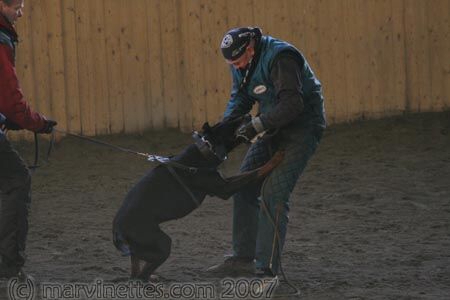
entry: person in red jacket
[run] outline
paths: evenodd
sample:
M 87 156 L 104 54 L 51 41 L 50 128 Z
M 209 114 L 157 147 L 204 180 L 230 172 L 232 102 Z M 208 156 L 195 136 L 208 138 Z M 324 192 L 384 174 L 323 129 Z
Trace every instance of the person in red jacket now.
M 15 52 L 18 39 L 14 24 L 22 15 L 25 0 L 0 0 L 0 137 L 0 194 L 1 199 L 0 220 L 0 252 L 1 256 L 0 273 L 0 278 L 25 277 L 22 268 L 25 262 L 24 252 L 28 226 L 28 214 L 30 202 L 31 179 L 29 171 L 25 163 L 9 142 L 4 133 L 5 129 L 17 130 L 24 129 L 39 133 L 51 133 L 57 123 L 32 110 L 26 101 L 20 87 L 15 68 Z

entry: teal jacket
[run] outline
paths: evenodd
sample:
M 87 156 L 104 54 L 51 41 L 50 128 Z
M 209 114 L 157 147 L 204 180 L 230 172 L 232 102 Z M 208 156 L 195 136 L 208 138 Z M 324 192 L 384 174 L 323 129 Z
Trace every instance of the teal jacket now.
M 321 84 L 314 74 L 308 63 L 300 51 L 288 43 L 269 36 L 263 36 L 256 48 L 256 52 L 255 57 L 259 57 L 248 82 L 244 87 L 240 89 L 241 84 L 244 76 L 241 71 L 231 67 L 233 82 L 231 97 L 224 114 L 224 118 L 247 114 L 255 103 L 259 103 L 259 109 L 260 117 L 266 129 L 270 129 L 278 127 L 295 127 L 318 126 L 323 128 L 326 126 L 324 105 Z M 287 55 L 294 58 L 298 64 L 300 72 L 301 89 L 298 94 L 298 99 L 295 105 L 298 105 L 298 114 L 292 116 L 292 107 L 287 106 L 283 107 L 283 99 L 279 99 L 275 87 L 274 83 L 271 78 L 271 71 L 274 61 L 280 57 L 280 54 Z M 276 119 L 269 123 L 268 119 Z

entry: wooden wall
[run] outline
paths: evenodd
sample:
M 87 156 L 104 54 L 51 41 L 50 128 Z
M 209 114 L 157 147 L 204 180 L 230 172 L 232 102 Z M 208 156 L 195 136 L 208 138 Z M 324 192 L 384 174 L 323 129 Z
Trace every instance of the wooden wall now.
M 24 15 L 17 26 L 22 40 L 19 46 L 17 67 L 24 91 L 33 107 L 59 122 L 59 128 L 88 135 L 129 132 L 172 127 L 186 131 L 199 127 L 205 120 L 218 121 L 228 100 L 230 85 L 229 71 L 218 49 L 224 32 L 230 27 L 257 25 L 266 33 L 289 41 L 303 51 L 324 86 L 327 115 L 330 123 L 410 112 L 447 110 L 450 106 L 450 0 L 187 0 L 27 0 Z

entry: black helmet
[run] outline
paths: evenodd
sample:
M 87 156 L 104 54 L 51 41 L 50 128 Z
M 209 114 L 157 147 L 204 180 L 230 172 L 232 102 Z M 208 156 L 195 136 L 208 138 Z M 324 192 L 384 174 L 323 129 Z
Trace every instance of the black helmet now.
M 239 58 L 245 51 L 251 40 L 253 39 L 258 41 L 262 35 L 261 29 L 257 27 L 242 27 L 240 28 L 234 28 L 228 31 L 224 36 L 221 43 L 221 48 L 223 56 L 228 60 L 235 60 Z

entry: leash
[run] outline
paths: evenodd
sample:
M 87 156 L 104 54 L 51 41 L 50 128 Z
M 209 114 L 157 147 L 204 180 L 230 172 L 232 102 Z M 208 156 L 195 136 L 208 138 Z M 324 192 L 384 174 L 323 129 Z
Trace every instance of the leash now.
M 150 161 L 156 161 L 161 157 L 154 155 L 149 155 L 151 154 L 136 151 L 122 147 L 107 143 L 96 139 L 81 135 L 72 133 L 62 130 L 54 128 L 52 132 L 58 132 L 65 135 L 77 138 L 83 140 L 88 141 L 95 144 L 105 146 L 119 151 L 136 155 L 146 157 L 149 161 L 151 157 L 153 159 Z M 161 162 L 166 162 L 163 158 Z
M 281 203 L 277 203 L 276 217 L 276 221 L 270 212 L 267 204 L 261 191 L 261 200 L 260 202 L 263 210 L 270 222 L 274 228 L 274 232 L 272 248 L 272 252 L 270 262 L 270 264 L 272 267 L 273 257 L 276 252 L 279 264 L 280 272 L 283 278 L 286 283 L 292 290 L 292 292 L 284 294 L 280 294 L 271 296 L 273 298 L 280 298 L 298 296 L 300 295 L 300 291 L 287 277 L 284 271 L 282 263 L 282 259 L 281 254 L 282 252 L 280 240 L 280 230 L 278 227 L 278 222 L 279 214 L 281 210 Z M 261 190 L 262 192 L 267 181 L 267 177 L 262 186 Z
M 163 165 L 167 168 L 169 172 L 182 187 L 189 195 L 193 201 L 197 208 L 201 203 L 188 186 L 184 182 L 176 172 L 174 168 L 179 169 L 189 172 L 191 174 L 196 174 L 200 170 L 206 169 L 211 170 L 206 168 L 200 168 L 188 166 L 174 161 L 168 157 L 136 151 L 126 148 L 107 143 L 96 139 L 77 134 L 72 133 L 54 128 L 52 133 L 52 137 L 48 153 L 48 157 L 54 144 L 55 136 L 54 132 L 56 131 L 60 133 L 96 144 L 108 147 L 112 149 L 127 153 L 133 154 L 138 156 L 145 157 L 148 161 L 155 162 Z
M 105 146 L 118 151 L 128 153 L 146 158 L 148 161 L 161 163 L 161 164 L 173 166 L 173 167 L 187 171 L 192 174 L 196 173 L 201 169 L 199 168 L 185 165 L 171 160 L 170 157 L 166 157 L 154 154 L 144 153 L 146 152 L 141 152 L 118 146 L 101 141 L 100 140 L 81 135 L 72 133 L 62 130 L 54 128 L 54 131 L 58 132 L 62 134 L 83 140 L 99 145 Z M 54 140 L 54 135 L 52 135 L 52 139 Z M 50 148 L 48 153 L 52 152 Z M 51 144 L 53 147 L 54 141 Z
M 35 172 L 37 168 L 39 168 L 38 162 L 39 158 L 39 143 L 38 134 L 36 133 L 34 133 L 34 140 L 35 148 L 34 157 L 34 161 L 32 165 L 27 167 L 29 168 L 31 172 Z
M 299 289 L 290 281 L 284 271 L 282 260 L 282 250 L 280 240 L 281 240 L 280 236 L 279 219 L 282 207 L 280 201 L 276 205 L 276 214 L 275 218 L 271 213 L 269 209 L 263 192 L 266 185 L 269 177 L 267 177 L 263 182 L 260 190 L 261 192 L 261 201 L 260 201 L 263 212 L 265 213 L 274 230 L 273 240 L 272 245 L 272 251 L 269 264 L 271 270 L 272 269 L 274 257 L 275 254 L 278 259 L 279 266 L 280 272 L 285 282 L 291 289 L 293 291 L 285 294 L 272 295 L 271 298 L 297 297 L 301 294 Z M 266 136 L 266 138 L 271 138 L 279 133 L 279 128 L 272 133 Z M 269 149 L 270 156 L 273 156 L 274 150 L 271 143 L 269 143 Z
M 173 176 L 182 187 L 189 195 L 193 201 L 196 206 L 196 208 L 200 206 L 200 200 L 196 197 L 192 191 L 185 183 L 176 172 L 174 168 L 172 166 L 168 165 L 166 166 L 171 175 Z

